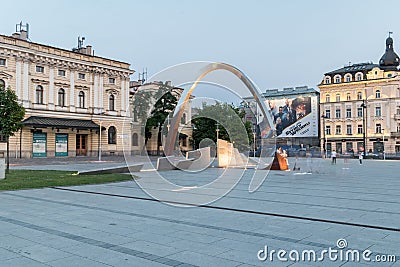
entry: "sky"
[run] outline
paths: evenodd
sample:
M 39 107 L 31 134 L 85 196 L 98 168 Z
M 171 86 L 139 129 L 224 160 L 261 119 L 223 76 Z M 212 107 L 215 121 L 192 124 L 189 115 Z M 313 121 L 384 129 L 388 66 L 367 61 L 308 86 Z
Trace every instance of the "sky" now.
M 96 55 L 130 63 L 133 70 L 140 72 L 146 68 L 150 76 L 170 66 L 191 61 L 211 61 L 224 62 L 235 66 L 248 75 L 262 90 L 306 85 L 315 88 L 321 81 L 324 73 L 342 67 L 347 64 L 371 61 L 378 62 L 385 50 L 385 41 L 389 31 L 393 31 L 394 49 L 400 54 L 400 26 L 398 12 L 400 8 L 400 1 L 393 0 L 379 1 L 374 0 L 334 1 L 317 0 L 299 1 L 215 0 L 187 1 L 179 0 L 107 1 L 103 0 L 89 1 L 38 0 L 32 1 L 20 0 L 16 1 L 1 1 L 2 13 L 0 28 L 0 34 L 11 35 L 15 30 L 15 25 L 21 21 L 30 25 L 30 39 L 34 42 L 67 49 L 76 48 L 78 36 L 85 36 L 85 45 L 92 45 Z M 138 77 L 136 72 L 132 77 L 135 81 Z

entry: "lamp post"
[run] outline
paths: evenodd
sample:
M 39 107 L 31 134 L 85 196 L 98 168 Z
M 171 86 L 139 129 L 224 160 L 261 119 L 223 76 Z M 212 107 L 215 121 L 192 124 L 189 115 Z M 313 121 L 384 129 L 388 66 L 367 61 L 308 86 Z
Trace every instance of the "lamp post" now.
M 102 134 L 101 136 L 102 130 L 102 120 L 100 117 L 99 122 L 99 152 L 98 159 L 99 163 L 101 161 L 102 151 Z
M 323 120 L 323 124 L 324 140 L 323 138 L 324 142 L 323 146 L 325 158 L 327 158 L 327 147 L 326 149 L 327 141 L 327 136 L 325 123 L 325 119 L 328 118 L 324 113 L 321 117 Z
M 382 146 L 383 152 L 382 150 L 383 154 L 383 158 L 385 161 L 386 156 L 385 158 L 385 153 L 384 138 L 385 138 L 384 134 L 384 130 L 382 127 Z
M 367 141 L 366 138 L 367 138 L 366 135 L 366 118 L 367 106 L 367 102 L 366 100 L 362 100 L 362 102 L 361 106 L 363 109 L 363 142 L 364 154 L 364 158 L 366 158 Z
M 253 132 L 253 157 L 257 156 L 256 155 L 256 128 L 254 125 Z
M 102 153 L 102 120 L 101 116 L 105 114 L 105 112 L 100 112 L 99 115 L 100 116 L 99 119 L 99 148 L 98 159 L 99 163 L 101 161 Z
M 217 121 L 216 126 L 217 126 L 216 133 L 216 137 L 218 143 L 219 135 L 219 131 L 220 131 L 219 127 L 219 123 Z

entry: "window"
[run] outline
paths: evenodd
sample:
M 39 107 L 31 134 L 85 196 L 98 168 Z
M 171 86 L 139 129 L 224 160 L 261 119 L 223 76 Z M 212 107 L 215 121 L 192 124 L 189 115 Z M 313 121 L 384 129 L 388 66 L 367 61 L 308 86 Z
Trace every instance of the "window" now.
M 376 124 L 375 129 L 375 133 L 382 133 L 382 129 L 381 124 Z
M 325 129 L 326 133 L 326 135 L 331 135 L 331 126 L 329 125 L 327 125 Z
M 325 110 L 325 114 L 326 118 L 331 118 L 331 113 L 329 109 L 327 110 Z
M 381 107 L 375 107 L 375 116 L 377 117 L 381 117 Z
M 346 133 L 349 135 L 353 134 L 352 133 L 352 125 L 346 125 Z
M 346 142 L 346 151 L 349 152 L 353 152 L 353 143 L 351 142 Z
M 109 84 L 115 84 L 115 78 L 109 78 Z
M 398 123 L 397 126 L 397 132 L 400 133 L 400 123 Z
M 361 125 L 357 125 L 357 133 L 359 134 L 363 134 L 363 126 Z
M 182 140 L 182 146 L 186 147 L 187 145 L 187 139 L 185 136 Z
M 357 92 L 357 98 L 358 100 L 362 100 L 362 92 Z
M 330 84 L 331 83 L 331 79 L 328 75 L 326 78 L 325 76 L 325 84 Z
M 346 78 L 346 82 L 351 82 L 351 75 L 347 75 Z
M 43 104 L 43 87 L 40 85 L 39 84 L 36 88 L 36 104 Z
M 340 118 L 341 116 L 341 112 L 340 108 L 337 108 L 335 114 L 335 118 Z
M 6 64 L 6 59 L 0 58 L 0 66 L 5 66 Z
M 380 90 L 376 90 L 375 95 L 376 98 L 381 98 L 381 94 Z
M 336 102 L 340 102 L 340 94 L 336 94 Z
M 5 88 L 5 81 L 1 79 L 0 80 L 0 87 Z
M 64 70 L 59 69 L 58 72 L 58 76 L 62 76 L 65 77 L 66 75 L 66 71 Z
M 332 143 L 327 142 L 329 143 L 325 144 L 327 145 L 327 151 L 332 151 Z
M 340 83 L 341 81 L 341 77 L 342 76 L 338 75 L 336 76 L 335 77 L 335 83 Z
M 400 115 L 400 106 L 397 106 L 396 111 L 396 115 Z
M 337 135 L 341 134 L 341 126 L 340 125 L 336 125 L 336 130 L 335 134 Z
M 85 93 L 82 91 L 80 91 L 78 95 L 78 107 L 81 108 L 85 108 Z
M 39 73 L 44 73 L 44 67 L 39 65 L 36 65 L 36 72 Z
M 186 124 L 186 115 L 184 112 L 181 119 L 181 124 Z
M 78 79 L 85 80 L 85 74 L 83 73 L 78 73 Z
M 108 144 L 116 144 L 116 128 L 114 126 L 110 126 L 108 130 Z
M 351 108 L 346 108 L 346 118 L 351 118 L 352 116 Z
M 65 90 L 61 88 L 58 91 L 58 106 L 65 107 Z
M 330 102 L 330 96 L 328 93 L 326 96 L 325 102 Z
M 0 132 L 0 143 L 4 143 L 7 142 L 6 136 L 4 135 Z
M 362 117 L 363 115 L 363 108 L 362 107 L 358 107 L 357 110 L 357 117 Z
M 359 81 L 363 80 L 362 79 L 362 74 L 360 73 L 359 72 L 356 76 L 356 80 Z
M 112 93 L 109 97 L 109 110 L 111 111 L 115 111 L 115 97 Z
M 132 136 L 132 146 L 138 146 L 139 145 L 138 142 L 138 134 L 136 133 L 135 132 Z
M 346 97 L 347 101 L 350 101 L 351 99 L 351 94 L 349 93 L 347 93 Z

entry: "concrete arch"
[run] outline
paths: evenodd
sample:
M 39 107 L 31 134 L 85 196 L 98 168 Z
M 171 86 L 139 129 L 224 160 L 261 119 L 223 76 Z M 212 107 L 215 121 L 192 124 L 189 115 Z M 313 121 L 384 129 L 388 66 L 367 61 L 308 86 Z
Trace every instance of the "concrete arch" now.
M 197 78 L 191 87 L 183 92 L 185 98 L 182 103 L 177 114 L 174 117 L 171 123 L 169 132 L 166 140 L 164 153 L 167 156 L 173 155 L 176 141 L 177 134 L 182 115 L 183 115 L 184 109 L 190 98 L 194 90 L 202 79 L 210 73 L 217 70 L 225 70 L 233 74 L 240 79 L 247 88 L 252 95 L 259 106 L 261 110 L 262 114 L 267 121 L 273 131 L 275 131 L 272 117 L 270 113 L 263 100 L 263 97 L 260 93 L 257 88 L 251 80 L 241 71 L 237 68 L 231 65 L 224 63 L 210 63 L 205 66 L 202 70 L 203 71 Z

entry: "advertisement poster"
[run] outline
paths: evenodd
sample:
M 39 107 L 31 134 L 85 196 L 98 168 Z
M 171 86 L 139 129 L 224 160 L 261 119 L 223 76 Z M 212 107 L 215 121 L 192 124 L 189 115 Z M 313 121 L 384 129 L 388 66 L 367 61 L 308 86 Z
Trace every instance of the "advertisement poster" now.
M 33 157 L 45 157 L 47 156 L 46 151 L 47 137 L 45 133 L 33 133 L 33 148 L 32 152 Z
M 56 143 L 55 152 L 55 156 L 68 156 L 68 134 L 56 134 Z
M 266 105 L 268 105 L 272 114 L 276 131 L 277 137 L 318 137 L 318 105 L 316 96 L 305 96 L 299 95 L 285 98 L 272 98 L 267 100 Z

